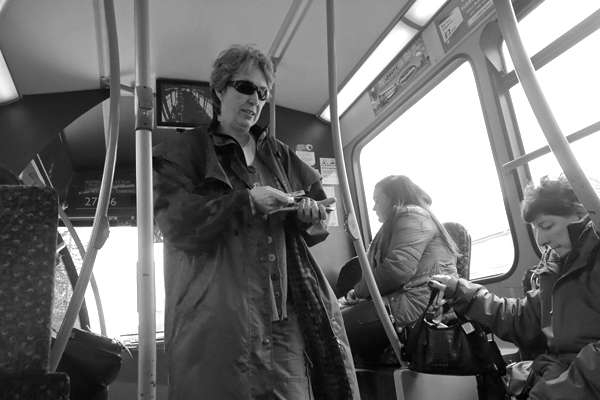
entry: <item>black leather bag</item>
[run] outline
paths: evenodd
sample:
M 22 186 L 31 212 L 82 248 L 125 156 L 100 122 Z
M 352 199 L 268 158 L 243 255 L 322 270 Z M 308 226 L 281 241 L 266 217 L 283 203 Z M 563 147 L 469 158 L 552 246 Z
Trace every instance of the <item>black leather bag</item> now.
M 122 362 L 121 351 L 128 351 L 124 345 L 116 339 L 112 339 L 89 331 L 73 328 L 61 359 L 57 367 L 57 371 L 64 372 L 70 376 L 71 384 L 71 400 L 86 400 L 93 399 L 96 394 L 105 390 L 118 376 Z
M 438 290 L 433 290 L 427 307 L 420 317 L 409 330 L 403 351 L 405 360 L 409 362 L 408 368 L 413 371 L 431 374 L 456 375 L 476 375 L 494 372 L 504 373 L 506 366 L 498 349 L 494 342 L 490 343 L 482 325 L 457 313 L 455 318 L 442 324 L 433 319 L 432 305 L 438 294 Z M 448 307 L 443 311 L 448 312 Z

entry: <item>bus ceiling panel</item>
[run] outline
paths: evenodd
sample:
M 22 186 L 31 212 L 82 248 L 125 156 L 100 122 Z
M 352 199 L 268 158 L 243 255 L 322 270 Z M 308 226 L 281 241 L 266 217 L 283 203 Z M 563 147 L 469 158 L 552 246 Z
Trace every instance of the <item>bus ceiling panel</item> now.
M 91 109 L 64 129 L 64 135 L 65 141 L 74 172 L 102 171 L 104 167 L 106 146 L 106 131 L 108 127 L 108 120 L 103 116 L 106 102 Z M 135 166 L 135 133 L 134 96 L 121 96 L 120 105 L 120 123 L 116 163 L 119 168 L 127 168 Z
M 76 0 L 47 1 L 43 0 L 31 0 L 19 1 L 9 0 L 0 11 L 0 44 L 13 79 L 21 95 L 63 92 L 100 89 L 100 78 L 93 2 Z
M 107 44 L 102 1 L 62 0 L 58 1 L 36 0 L 6 0 L 0 11 L 0 44 L 19 93 L 23 95 L 95 89 L 101 87 L 101 78 L 108 74 Z M 230 0 L 212 1 L 178 0 L 174 1 L 151 1 L 149 5 L 150 19 L 150 58 L 152 79 L 159 78 L 209 80 L 212 64 L 218 53 L 233 43 L 250 44 L 259 48 L 266 54 L 272 46 L 293 2 L 289 1 L 259 0 L 248 1 Z M 324 1 L 313 1 L 279 64 L 277 72 L 277 104 L 289 108 L 315 115 L 328 100 L 328 84 L 326 40 L 326 14 Z M 379 0 L 375 2 L 363 1 L 336 1 L 336 43 L 338 76 L 341 83 L 360 61 L 371 46 L 397 17 L 411 0 Z M 135 46 L 133 1 L 116 1 L 115 5 L 122 85 L 135 86 Z
M 34 157 L 44 149 L 66 127 L 91 108 L 108 98 L 109 91 L 101 89 L 87 91 L 32 95 L 23 96 L 20 100 L 0 107 L 0 127 L 2 127 L 2 146 L 0 146 L 0 159 L 2 164 L 16 174 L 20 173 Z

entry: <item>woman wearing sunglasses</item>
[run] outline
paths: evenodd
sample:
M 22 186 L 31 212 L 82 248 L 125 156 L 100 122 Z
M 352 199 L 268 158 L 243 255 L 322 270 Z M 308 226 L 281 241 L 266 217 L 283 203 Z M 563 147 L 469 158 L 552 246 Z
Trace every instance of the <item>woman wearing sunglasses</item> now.
M 307 247 L 326 239 L 326 206 L 336 201 L 326 198 L 318 173 L 299 159 L 290 148 L 256 125 L 275 78 L 271 61 L 255 48 L 235 45 L 222 52 L 214 63 L 210 81 L 213 97 L 213 120 L 209 126 L 187 131 L 154 147 L 155 218 L 164 238 L 166 301 L 165 337 L 168 363 L 170 399 L 251 399 L 255 398 L 296 399 L 321 398 L 346 400 L 359 397 L 355 373 L 336 297 Z

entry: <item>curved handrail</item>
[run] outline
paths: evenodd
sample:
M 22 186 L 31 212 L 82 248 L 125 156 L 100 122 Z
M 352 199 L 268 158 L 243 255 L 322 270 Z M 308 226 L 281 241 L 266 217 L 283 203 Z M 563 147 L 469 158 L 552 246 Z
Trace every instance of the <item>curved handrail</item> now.
M 517 75 L 522 84 L 526 96 L 551 149 L 560 165 L 565 175 L 571 184 L 575 193 L 585 208 L 598 229 L 600 229 L 600 199 L 576 159 L 565 137 L 562 133 L 546 100 L 536 77 L 534 69 L 526 52 L 519 34 L 515 15 L 510 0 L 494 0 L 497 16 L 501 31 L 514 64 Z
M 345 212 L 345 229 L 351 238 L 359 260 L 365 281 L 370 293 L 378 315 L 381 321 L 399 362 L 401 362 L 400 343 L 396 332 L 384 305 L 367 258 L 365 250 L 357 224 L 349 188 L 343 154 L 343 150 L 339 122 L 337 98 L 337 78 L 335 44 L 335 24 L 333 0 L 327 0 L 327 34 L 330 106 L 332 131 L 334 150 Z
M 106 335 L 106 325 L 103 308 L 99 291 L 93 272 L 90 277 L 90 282 L 93 292 L 97 307 L 100 326 L 100 331 L 102 335 Z M 77 233 L 73 225 L 64 211 L 59 205 L 59 216 L 69 231 L 71 235 L 82 258 L 85 259 L 85 249 L 78 234 Z
M 92 232 L 79 277 L 60 329 L 50 355 L 50 373 L 55 371 L 65 349 L 80 308 L 82 304 L 87 286 L 90 280 L 96 255 L 108 237 L 109 227 L 107 213 L 114 175 L 119 128 L 120 106 L 120 68 L 116 21 L 113 0 L 105 0 L 104 4 L 109 43 L 111 80 L 110 85 L 110 105 L 109 132 L 107 142 L 107 150 L 99 196 Z
M 308 0 L 301 11 L 300 10 L 303 4 L 304 0 L 294 0 L 268 53 L 267 57 L 272 60 L 275 73 L 280 62 L 288 46 L 305 16 L 313 0 Z M 274 82 L 271 91 L 271 97 L 269 102 L 270 108 L 270 127 L 269 131 L 274 138 L 276 134 L 276 82 Z M 283 43 L 284 38 L 287 40 Z

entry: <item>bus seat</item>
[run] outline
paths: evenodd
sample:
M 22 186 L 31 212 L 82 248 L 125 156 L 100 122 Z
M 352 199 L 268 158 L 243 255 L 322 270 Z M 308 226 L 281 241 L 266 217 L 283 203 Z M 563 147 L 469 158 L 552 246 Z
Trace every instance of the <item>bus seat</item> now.
M 15 185 L 0 185 L 0 388 L 0 399 L 69 399 L 69 378 L 66 373 L 49 373 L 51 337 L 51 320 L 53 308 L 53 295 L 58 216 L 58 195 L 52 188 Z
M 477 383 L 475 376 L 434 375 L 430 374 L 424 374 L 412 371 L 405 368 L 401 368 L 394 371 L 394 382 L 396 390 L 396 400 L 437 400 L 441 399 L 448 400 L 478 400 Z
M 456 244 L 460 253 L 457 262 L 457 268 L 459 277 L 469 280 L 470 276 L 471 243 L 471 237 L 466 228 L 462 225 L 456 222 L 445 222 L 443 225 Z
M 361 280 L 362 276 L 362 272 L 360 262 L 356 256 L 348 260 L 341 269 L 339 273 L 334 292 L 335 292 L 337 298 L 343 297 Z

